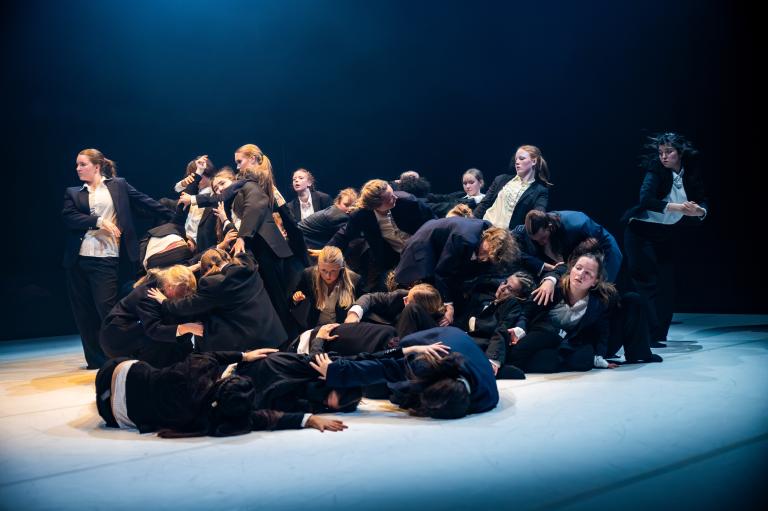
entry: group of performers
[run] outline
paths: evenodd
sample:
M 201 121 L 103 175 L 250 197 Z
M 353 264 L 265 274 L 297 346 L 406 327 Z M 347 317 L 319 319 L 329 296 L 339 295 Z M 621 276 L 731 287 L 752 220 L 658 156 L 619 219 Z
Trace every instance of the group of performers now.
M 276 186 L 270 159 L 253 143 L 234 151 L 235 168 L 217 168 L 205 154 L 189 162 L 171 197 L 154 200 L 117 175 L 115 163 L 93 148 L 78 153 L 75 166 L 82 185 L 65 190 L 63 217 L 67 235 L 64 259 L 69 297 L 89 369 L 97 369 L 96 398 L 100 415 L 109 426 L 159 432 L 161 436 L 234 435 L 254 430 L 310 427 L 338 432 L 346 427 L 343 421 L 318 414 L 355 410 L 362 396 L 388 399 L 414 415 L 448 419 L 491 410 L 498 404 L 497 379 L 523 379 L 526 374 L 613 368 L 626 363 L 662 362 L 652 348 L 664 347 L 673 312 L 673 264 L 678 230 L 705 219 L 707 207 L 692 144 L 678 133 L 664 133 L 649 137 L 643 162 L 645 173 L 638 204 L 625 212 L 623 253 L 613 235 L 584 212 L 549 208 L 550 171 L 540 149 L 526 144 L 514 153 L 508 173 L 497 176 L 486 192 L 483 172 L 472 168 L 463 173 L 461 192 L 433 194 L 428 180 L 409 170 L 393 181 L 371 179 L 359 189 L 345 188 L 334 197 L 317 190 L 311 171 L 297 168 L 292 177 L 293 196 L 285 198 Z M 634 291 L 619 294 L 615 285 L 624 257 Z M 141 237 L 133 223 L 139 214 L 151 217 L 155 225 Z M 121 265 L 137 269 L 137 278 L 125 286 L 119 280 Z

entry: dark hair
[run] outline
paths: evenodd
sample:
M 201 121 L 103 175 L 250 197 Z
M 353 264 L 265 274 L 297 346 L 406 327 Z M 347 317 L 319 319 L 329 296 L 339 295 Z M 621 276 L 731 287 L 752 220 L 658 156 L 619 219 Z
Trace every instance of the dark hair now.
M 452 353 L 434 362 L 421 354 L 409 360 L 408 368 L 409 378 L 416 384 L 413 389 L 418 389 L 418 401 L 411 410 L 412 415 L 443 419 L 454 419 L 466 416 L 469 410 L 470 402 L 470 394 L 464 382 L 458 379 L 462 376 L 460 371 L 464 364 L 464 357 L 458 353 Z
M 422 177 L 417 177 L 408 175 L 402 178 L 401 178 L 398 186 L 399 190 L 409 193 L 418 198 L 426 198 L 430 192 L 431 186 L 430 182 L 426 179 Z
M 207 177 L 212 179 L 216 171 L 216 169 L 213 163 L 209 157 L 205 157 L 205 169 L 203 174 Z M 196 172 L 197 168 L 196 164 L 197 160 L 204 157 L 204 155 L 201 155 L 190 161 L 187 166 L 185 176 L 186 177 Z
M 647 137 L 647 143 L 643 146 L 646 151 L 641 157 L 641 166 L 646 169 L 650 169 L 659 168 L 660 164 L 658 151 L 660 146 L 671 146 L 675 148 L 683 162 L 698 154 L 698 151 L 688 139 L 682 135 L 674 132 L 667 132 L 663 133 L 657 133 Z
M 482 171 L 476 168 L 470 168 L 465 171 L 462 175 L 462 182 L 464 175 L 468 174 L 474 177 L 481 185 L 480 190 L 484 187 L 484 177 Z

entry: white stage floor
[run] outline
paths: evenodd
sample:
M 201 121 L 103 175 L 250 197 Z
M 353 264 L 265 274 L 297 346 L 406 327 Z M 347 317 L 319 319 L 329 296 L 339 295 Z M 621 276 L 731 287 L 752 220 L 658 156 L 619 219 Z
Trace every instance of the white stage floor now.
M 654 350 L 666 359 L 662 364 L 635 365 L 580 374 L 530 375 L 526 381 L 500 381 L 501 402 L 495 411 L 451 422 L 412 418 L 380 401 L 366 401 L 357 413 L 342 416 L 350 429 L 340 433 L 323 433 L 313 430 L 254 433 L 242 437 L 169 440 L 104 428 L 94 406 L 93 372 L 80 369 L 84 364 L 78 337 L 67 337 L 0 343 L 0 509 L 26 510 L 47 509 L 250 509 L 315 511 L 345 509 L 473 509 L 734 509 L 759 508 L 768 461 L 768 316 L 677 314 L 668 349 Z

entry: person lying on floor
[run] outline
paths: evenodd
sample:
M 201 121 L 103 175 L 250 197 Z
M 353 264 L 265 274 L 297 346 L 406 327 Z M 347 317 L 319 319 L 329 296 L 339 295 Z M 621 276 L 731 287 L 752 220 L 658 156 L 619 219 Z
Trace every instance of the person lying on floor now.
M 440 326 L 447 326 L 450 322 L 446 317 L 446 309 L 439 293 L 435 287 L 429 284 L 417 284 L 408 290 L 400 289 L 390 292 L 377 292 L 364 294 L 353 304 L 346 316 L 345 323 L 354 323 L 363 321 L 396 326 L 398 335 L 402 337 L 414 332 Z
M 466 333 L 454 327 L 438 327 L 414 333 L 402 339 L 398 347 L 367 357 L 360 355 L 355 360 L 342 358 L 333 359 L 326 353 L 317 354 L 312 365 L 331 388 L 341 388 L 367 386 L 386 382 L 392 393 L 390 400 L 414 415 L 445 419 L 461 418 L 469 414 L 489 411 L 498 404 L 499 396 L 494 374 L 484 354 Z
M 229 436 L 243 434 L 257 430 L 296 429 L 307 427 L 325 431 L 341 431 L 347 427 L 342 421 L 299 412 L 292 413 L 256 408 L 254 404 L 257 390 L 251 377 L 226 372 L 228 365 L 240 362 L 250 363 L 266 357 L 277 350 L 267 348 L 243 353 L 235 351 L 225 352 L 194 353 L 182 361 L 165 368 L 156 368 L 142 361 L 120 358 L 111 359 L 100 368 L 95 381 L 97 410 L 108 427 L 130 429 L 135 429 L 142 433 L 157 431 L 160 437 L 208 436 Z

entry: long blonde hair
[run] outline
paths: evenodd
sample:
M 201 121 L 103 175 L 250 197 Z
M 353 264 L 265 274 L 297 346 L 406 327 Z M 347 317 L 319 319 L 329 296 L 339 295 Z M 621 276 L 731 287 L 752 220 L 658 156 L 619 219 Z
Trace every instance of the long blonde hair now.
M 340 273 L 335 285 L 339 287 L 338 306 L 346 309 L 354 303 L 355 299 L 354 293 L 355 289 L 349 273 L 346 269 L 345 263 L 342 252 L 338 247 L 332 246 L 326 246 L 320 252 L 318 259 L 318 263 L 313 269 L 312 279 L 313 283 L 313 287 L 316 299 L 316 307 L 321 310 L 326 307 L 326 301 L 330 292 L 328 285 L 323 281 L 320 275 L 319 266 L 321 262 L 327 264 L 334 264 L 340 266 Z

